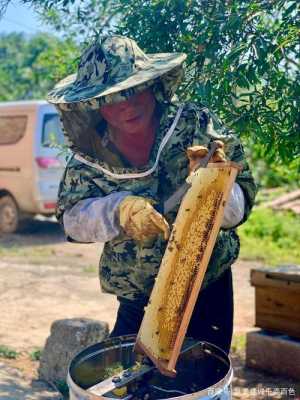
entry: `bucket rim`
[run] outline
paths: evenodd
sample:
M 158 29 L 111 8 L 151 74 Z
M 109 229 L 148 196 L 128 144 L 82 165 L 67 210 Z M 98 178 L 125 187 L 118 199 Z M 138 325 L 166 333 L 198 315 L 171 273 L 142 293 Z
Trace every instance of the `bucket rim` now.
M 205 389 L 196 392 L 174 397 L 169 397 L 168 400 L 194 400 L 199 399 L 199 396 L 205 397 L 206 396 L 215 396 L 222 393 L 224 389 L 230 386 L 233 379 L 233 369 L 230 356 L 217 346 L 211 343 L 204 341 L 200 341 L 199 345 L 205 345 L 212 349 L 217 351 L 221 355 L 214 355 L 218 358 L 224 357 L 223 361 L 228 364 L 228 371 L 224 377 L 219 381 Z M 123 336 L 115 337 L 106 339 L 102 341 L 89 346 L 77 353 L 71 361 L 69 365 L 67 377 L 67 383 L 70 389 L 74 390 L 76 393 L 76 395 L 82 395 L 86 399 L 93 400 L 97 400 L 101 399 L 106 400 L 116 400 L 116 398 L 112 398 L 105 396 L 97 395 L 87 392 L 87 390 L 82 388 L 73 380 L 70 372 L 72 365 L 76 359 L 80 358 L 81 354 L 92 348 L 94 346 L 98 346 L 102 344 L 114 343 L 118 339 L 120 340 L 120 344 L 124 339 L 124 344 L 130 345 L 131 339 L 134 343 L 136 335 L 125 335 Z M 90 353 L 89 356 L 90 357 L 96 354 L 94 353 Z M 100 352 L 106 349 L 98 350 L 99 354 Z M 86 358 L 85 356 L 83 360 Z

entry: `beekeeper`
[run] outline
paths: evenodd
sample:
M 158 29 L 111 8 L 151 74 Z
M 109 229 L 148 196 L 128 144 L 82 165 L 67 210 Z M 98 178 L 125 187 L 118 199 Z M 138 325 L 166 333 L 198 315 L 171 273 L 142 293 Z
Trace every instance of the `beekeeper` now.
M 178 207 L 163 215 L 156 211 L 155 205 L 168 199 L 184 182 L 195 163 L 203 154 L 203 146 L 207 147 L 215 138 L 224 142 L 224 150 L 215 155 L 215 162 L 225 157 L 242 165 L 243 169 L 238 175 L 227 204 L 221 230 L 218 236 L 188 330 L 187 335 L 213 343 L 229 352 L 233 327 L 233 300 L 231 266 L 239 255 L 239 240 L 235 228 L 246 220 L 253 205 L 256 188 L 239 140 L 221 124 L 209 110 L 201 105 L 173 101 L 174 94 L 182 79 L 185 54 L 179 53 L 145 54 L 132 39 L 120 36 L 110 36 L 96 40 L 84 52 L 80 60 L 77 73 L 59 82 L 49 94 L 48 100 L 55 105 L 61 117 L 67 143 L 74 155 L 69 161 L 60 184 L 56 218 L 62 223 L 68 239 L 77 242 L 105 242 L 99 268 L 101 287 L 104 292 L 116 295 L 120 304 L 116 323 L 111 335 L 115 336 L 137 332 L 165 250 L 170 228 L 175 219 Z

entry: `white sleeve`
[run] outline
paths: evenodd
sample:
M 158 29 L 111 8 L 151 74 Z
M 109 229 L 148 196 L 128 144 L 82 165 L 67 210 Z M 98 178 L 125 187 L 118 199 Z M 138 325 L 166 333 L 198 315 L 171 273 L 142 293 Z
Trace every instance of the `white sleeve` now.
M 63 215 L 63 224 L 66 235 L 78 242 L 106 242 L 111 240 L 119 235 L 120 231 L 118 212 L 119 205 L 122 200 L 132 193 L 123 191 L 111 194 L 101 198 L 90 198 L 82 200 L 77 203 L 70 209 L 65 211 Z
M 225 207 L 223 221 L 221 227 L 227 229 L 228 229 L 237 225 L 241 222 L 244 216 L 245 206 L 245 200 L 243 192 L 240 186 L 236 183 L 234 183 L 226 205 Z

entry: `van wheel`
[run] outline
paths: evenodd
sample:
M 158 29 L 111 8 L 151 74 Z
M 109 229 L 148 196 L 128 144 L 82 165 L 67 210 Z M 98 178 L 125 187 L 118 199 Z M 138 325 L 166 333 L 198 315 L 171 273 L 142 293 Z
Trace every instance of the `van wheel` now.
M 0 198 L 0 232 L 7 233 L 12 233 L 16 231 L 18 227 L 19 223 L 19 211 L 16 203 L 12 197 L 8 195 L 7 195 Z

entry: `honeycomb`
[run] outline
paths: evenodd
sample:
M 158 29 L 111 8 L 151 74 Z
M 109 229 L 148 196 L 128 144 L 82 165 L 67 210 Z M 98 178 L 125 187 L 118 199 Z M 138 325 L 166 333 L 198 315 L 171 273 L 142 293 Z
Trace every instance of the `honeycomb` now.
M 163 306 L 158 315 L 159 327 L 160 333 L 159 339 L 160 348 L 164 350 L 160 356 L 163 357 L 168 356 L 175 343 L 176 337 L 185 307 L 187 301 L 200 266 L 208 239 L 209 233 L 211 231 L 216 213 L 222 199 L 222 194 L 212 190 L 205 198 L 205 209 L 200 205 L 198 211 L 193 215 L 193 219 L 180 246 L 174 238 L 175 246 L 179 249 L 176 261 L 168 278 L 162 298 L 162 302 Z M 168 248 L 172 248 L 172 240 Z
M 145 348 L 152 359 L 166 363 L 170 363 L 179 352 L 196 299 L 196 295 L 199 291 L 220 226 L 227 197 L 237 173 L 237 169 L 230 163 L 211 164 L 209 168 L 198 169 L 192 178 L 192 185 L 182 202 L 172 230 L 171 234 L 149 302 L 146 308 L 144 318 L 138 336 L 138 341 Z M 191 293 L 194 293 L 194 301 L 191 300 Z

